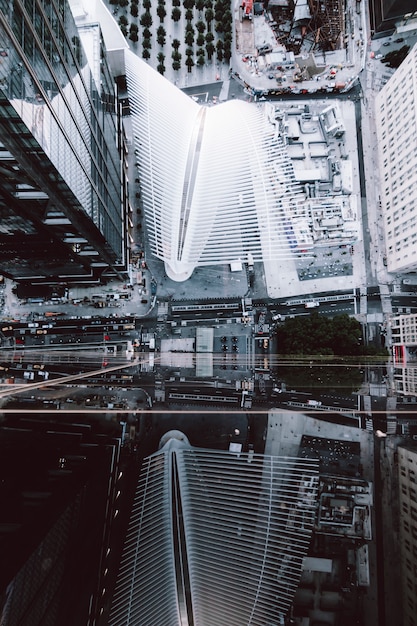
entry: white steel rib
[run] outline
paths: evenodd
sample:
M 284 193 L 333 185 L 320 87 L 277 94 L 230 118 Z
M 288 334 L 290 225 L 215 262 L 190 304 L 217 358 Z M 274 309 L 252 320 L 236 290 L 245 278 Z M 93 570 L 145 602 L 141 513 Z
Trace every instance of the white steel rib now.
M 139 173 L 148 237 L 153 254 L 165 262 L 168 275 L 175 280 L 186 280 L 195 267 L 230 263 L 237 260 L 246 262 L 250 254 L 254 261 L 275 260 L 291 257 L 294 253 L 294 235 L 291 225 L 292 218 L 304 218 L 306 210 L 302 188 L 295 178 L 292 164 L 282 137 L 269 120 L 263 105 L 234 100 L 214 106 L 199 105 L 130 51 L 125 51 L 127 82 Z
M 138 487 L 109 622 L 110 626 L 268 626 L 279 624 L 288 611 L 300 578 L 303 560 L 310 543 L 316 503 L 318 464 L 317 460 L 242 454 L 193 448 L 171 439 L 163 449 L 145 460 Z

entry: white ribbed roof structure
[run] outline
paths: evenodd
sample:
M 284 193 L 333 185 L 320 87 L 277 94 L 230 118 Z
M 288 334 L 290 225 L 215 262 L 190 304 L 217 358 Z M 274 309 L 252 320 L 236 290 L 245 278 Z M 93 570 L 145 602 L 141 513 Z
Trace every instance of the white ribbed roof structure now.
M 296 245 L 291 226 L 291 219 L 304 216 L 303 193 L 295 179 L 292 164 L 283 141 L 275 125 L 270 123 L 263 105 L 234 100 L 210 107 L 199 105 L 130 51 L 125 51 L 127 81 L 148 236 L 153 254 L 164 261 L 168 275 L 175 280 L 182 281 L 190 276 L 195 267 L 230 263 L 239 259 L 245 263 L 250 253 L 254 261 L 273 260 L 291 256 Z
M 316 499 L 318 464 L 316 460 L 233 453 L 192 448 L 172 438 L 162 449 L 144 461 L 124 550 L 109 622 L 111 626 L 277 626 L 288 611 L 298 584 L 304 558 L 308 549 L 312 531 Z

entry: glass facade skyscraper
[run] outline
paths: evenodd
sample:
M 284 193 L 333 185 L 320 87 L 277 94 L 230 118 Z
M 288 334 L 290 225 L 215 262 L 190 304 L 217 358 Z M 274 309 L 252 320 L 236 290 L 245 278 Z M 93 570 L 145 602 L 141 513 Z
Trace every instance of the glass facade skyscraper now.
M 98 23 L 89 23 L 77 28 L 67 0 L 0 0 L 0 272 L 17 280 L 47 280 L 96 279 L 104 272 L 122 275 L 127 266 L 126 230 L 127 182 L 123 166 L 123 133 L 121 129 L 115 84 L 107 63 L 106 52 Z M 84 51 L 83 40 L 88 44 L 88 60 Z

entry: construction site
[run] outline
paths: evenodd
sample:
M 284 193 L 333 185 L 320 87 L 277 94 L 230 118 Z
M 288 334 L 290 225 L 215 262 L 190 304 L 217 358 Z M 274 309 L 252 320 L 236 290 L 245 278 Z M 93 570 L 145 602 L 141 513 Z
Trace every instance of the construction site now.
M 269 24 L 276 37 L 277 43 L 295 54 L 314 52 L 328 52 L 343 48 L 344 44 L 345 26 L 344 20 L 345 12 L 345 0 L 291 0 L 270 0 L 265 8 L 272 18 Z
M 338 50 L 344 48 L 346 27 L 345 20 L 345 0 L 267 0 L 263 3 L 250 0 L 243 0 L 240 6 L 239 16 L 242 28 L 240 32 L 250 34 L 253 17 L 264 14 L 265 18 L 275 37 L 277 48 L 282 47 L 296 55 L 313 52 L 319 52 L 323 53 Z

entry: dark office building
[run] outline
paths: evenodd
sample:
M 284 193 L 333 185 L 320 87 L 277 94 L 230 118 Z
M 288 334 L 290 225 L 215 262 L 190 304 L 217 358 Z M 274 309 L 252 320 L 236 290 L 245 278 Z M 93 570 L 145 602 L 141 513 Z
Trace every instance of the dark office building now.
M 408 14 L 414 12 L 416 8 L 414 0 L 370 0 L 369 6 L 370 14 L 371 32 L 380 33 L 394 29 L 396 22 L 403 19 Z
M 128 205 L 124 139 L 115 83 L 108 66 L 99 24 L 77 28 L 67 0 L 0 0 L 0 273 L 12 279 L 31 283 L 96 282 L 107 276 L 124 276 L 128 263 L 126 216 Z M 89 50 L 88 60 L 84 50 Z
M 56 412 L 32 414 L 0 415 L 0 498 L 0 623 L 4 626 L 77 626 L 94 623 L 100 609 L 113 551 L 112 534 L 118 509 L 123 505 L 123 469 L 126 464 L 126 456 L 121 446 L 121 429 L 118 423 L 106 420 L 101 417 L 90 418 L 87 414 L 76 416 Z

